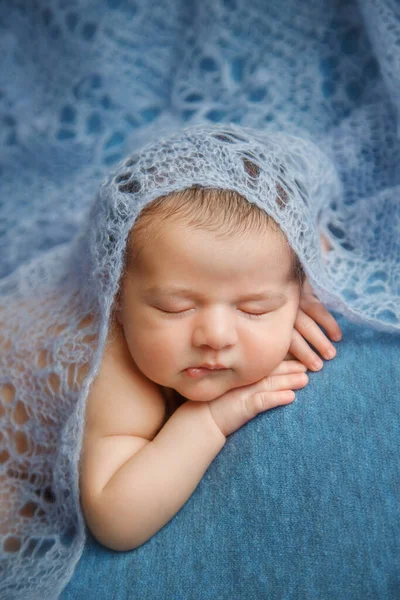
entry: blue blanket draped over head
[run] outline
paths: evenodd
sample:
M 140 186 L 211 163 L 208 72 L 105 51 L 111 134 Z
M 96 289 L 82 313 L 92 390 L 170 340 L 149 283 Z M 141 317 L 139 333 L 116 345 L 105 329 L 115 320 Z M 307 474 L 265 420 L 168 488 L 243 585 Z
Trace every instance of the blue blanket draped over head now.
M 344 187 L 341 206 L 331 206 L 325 220 L 326 234 L 343 249 L 341 257 L 375 261 L 375 267 L 362 287 L 363 293 L 382 294 L 381 311 L 371 317 L 393 329 L 399 326 L 399 309 L 394 306 L 399 296 L 399 168 L 398 111 L 400 78 L 399 55 L 399 6 L 387 0 L 318 0 L 273 2 L 234 0 L 203 1 L 163 0 L 153 2 L 120 0 L 53 2 L 21 0 L 0 4 L 0 108 L 2 122 L 0 156 L 0 276 L 8 274 L 20 263 L 50 247 L 70 240 L 79 228 L 98 183 L 115 163 L 151 137 L 194 122 L 236 123 L 265 131 L 282 131 L 310 138 L 331 156 Z M 357 298 L 357 284 L 349 281 L 346 300 L 355 303 L 356 311 L 363 311 L 363 298 Z M 340 273 L 342 258 L 335 256 L 336 268 Z
M 383 310 L 370 316 L 381 329 L 399 329 L 400 274 L 398 260 L 400 249 L 400 188 L 398 112 L 400 93 L 400 7 L 391 0 L 283 0 L 276 2 L 233 0 L 101 0 L 17 0 L 0 4 L 0 278 L 11 274 L 18 266 L 56 246 L 70 242 L 83 224 L 98 183 L 124 156 L 160 134 L 193 123 L 233 123 L 269 132 L 285 132 L 313 140 L 331 158 L 344 189 L 338 205 L 330 206 L 322 226 L 338 250 L 333 260 L 339 277 L 342 261 L 354 260 L 356 266 L 371 261 L 375 264 L 370 280 L 364 281 L 362 289 L 381 301 Z M 56 582 L 48 571 L 42 590 L 61 590 L 67 583 L 84 545 L 78 543 Z M 357 278 L 348 282 L 344 299 L 363 312 L 362 298 L 357 296 Z M 14 579 L 25 576 L 20 570 Z

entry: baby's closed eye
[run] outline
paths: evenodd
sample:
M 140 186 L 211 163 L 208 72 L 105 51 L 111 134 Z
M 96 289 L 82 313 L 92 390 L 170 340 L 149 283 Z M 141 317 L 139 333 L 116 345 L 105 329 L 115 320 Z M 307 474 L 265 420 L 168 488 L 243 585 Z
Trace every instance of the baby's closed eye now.
M 236 307 L 235 310 L 236 313 L 240 313 L 251 318 L 259 318 L 272 312 L 275 309 L 269 308 L 242 308 Z M 169 308 L 153 307 L 162 313 L 173 316 L 184 316 L 192 313 L 196 311 L 196 307 L 176 308 Z

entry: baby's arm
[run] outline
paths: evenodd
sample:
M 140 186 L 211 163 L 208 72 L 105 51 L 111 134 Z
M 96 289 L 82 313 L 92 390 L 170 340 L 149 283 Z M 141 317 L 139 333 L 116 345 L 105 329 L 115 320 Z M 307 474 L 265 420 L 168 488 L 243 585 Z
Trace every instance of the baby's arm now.
M 166 408 L 160 387 L 146 378 L 134 364 L 119 327 L 110 333 L 103 355 L 100 370 L 90 390 L 87 401 L 85 419 L 85 430 L 80 467 L 80 483 L 81 503 L 88 526 L 99 542 L 114 550 L 130 550 L 142 544 L 171 519 L 191 495 L 210 463 L 224 445 L 226 439 L 213 420 L 206 404 L 199 405 L 194 416 L 195 405 L 181 406 L 165 424 Z
M 93 534 L 103 545 L 118 551 L 126 551 L 138 547 L 150 538 L 168 522 L 180 509 L 192 494 L 211 462 L 223 447 L 226 439 L 214 421 L 206 403 L 187 402 L 176 410 L 153 440 L 147 440 L 138 436 L 130 436 L 134 446 L 138 441 L 142 449 L 132 452 L 122 466 L 115 471 L 102 489 L 95 494 L 82 494 L 86 519 Z M 99 458 L 108 442 L 107 437 L 99 437 L 93 444 L 91 449 L 93 468 L 96 468 L 96 454 Z M 117 453 L 124 450 L 122 445 L 126 442 L 121 435 L 120 439 L 114 438 L 110 452 Z

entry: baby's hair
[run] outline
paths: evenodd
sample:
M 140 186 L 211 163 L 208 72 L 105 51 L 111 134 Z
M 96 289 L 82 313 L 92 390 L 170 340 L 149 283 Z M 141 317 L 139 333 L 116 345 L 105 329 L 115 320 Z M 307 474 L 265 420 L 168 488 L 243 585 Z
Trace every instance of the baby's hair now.
M 233 190 L 222 189 L 193 186 L 155 199 L 142 210 L 130 233 L 127 246 L 126 269 L 131 268 L 134 264 L 145 244 L 149 243 L 156 233 L 159 226 L 167 220 L 172 220 L 185 223 L 191 227 L 213 232 L 220 238 L 231 237 L 238 234 L 249 235 L 254 231 L 261 232 L 269 228 L 280 232 L 290 251 L 292 262 L 292 269 L 289 276 L 290 281 L 298 281 L 301 287 L 305 278 L 305 273 L 298 257 L 290 246 L 284 233 L 274 219 L 256 205 L 249 202 L 240 194 Z

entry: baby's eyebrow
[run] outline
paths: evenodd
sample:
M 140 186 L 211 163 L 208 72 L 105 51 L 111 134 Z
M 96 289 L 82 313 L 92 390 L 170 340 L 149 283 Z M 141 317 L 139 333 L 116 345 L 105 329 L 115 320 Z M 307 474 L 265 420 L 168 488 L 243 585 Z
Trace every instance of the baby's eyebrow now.
M 274 292 L 267 290 L 261 292 L 253 293 L 243 296 L 238 299 L 241 301 L 248 301 L 267 300 L 271 299 L 286 300 L 286 296 L 282 293 Z
M 192 290 L 179 286 L 162 287 L 157 285 L 156 286 L 152 286 L 144 290 L 147 296 L 169 296 L 173 295 L 190 296 L 193 292 Z
M 148 288 L 145 291 L 146 296 L 180 296 L 185 297 L 194 296 L 198 295 L 193 290 L 180 286 L 176 286 L 164 287 L 155 285 Z M 276 300 L 287 300 L 286 296 L 282 293 L 273 292 L 269 290 L 264 290 L 256 292 L 250 293 L 240 296 L 237 300 L 242 302 L 246 301 L 269 300 L 271 299 Z

